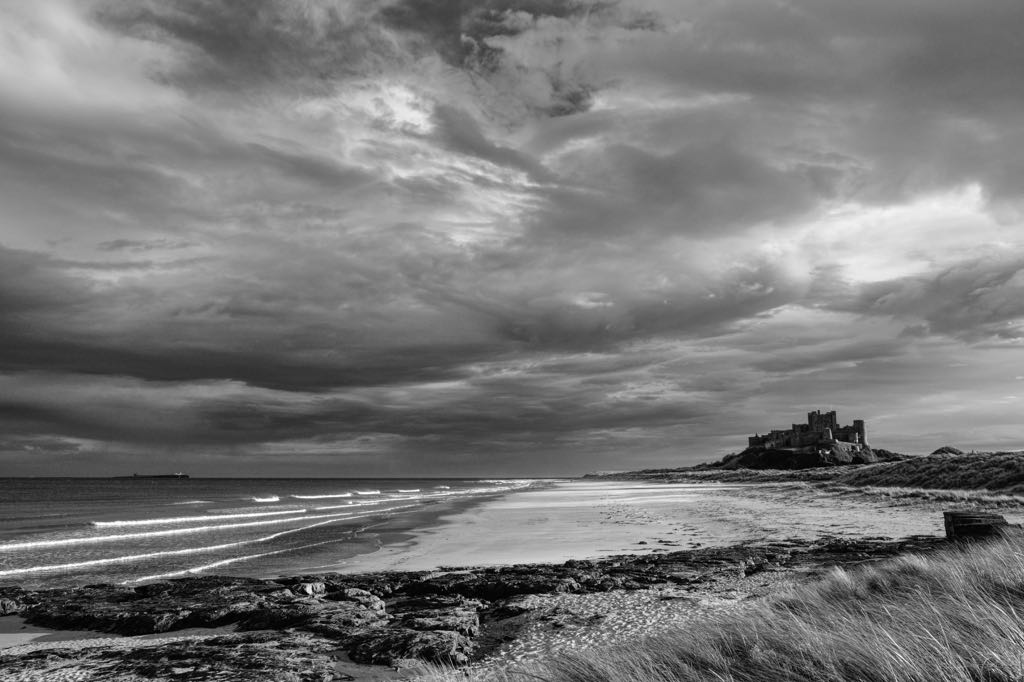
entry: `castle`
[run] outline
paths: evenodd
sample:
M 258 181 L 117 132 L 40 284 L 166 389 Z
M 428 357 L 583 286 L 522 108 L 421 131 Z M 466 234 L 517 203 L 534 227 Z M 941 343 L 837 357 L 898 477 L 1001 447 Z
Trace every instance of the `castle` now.
M 860 419 L 854 420 L 852 426 L 839 426 L 835 410 L 824 413 L 817 411 L 807 413 L 807 424 L 793 424 L 791 430 L 773 430 L 765 435 L 755 435 L 748 438 L 749 447 L 754 448 L 776 449 L 817 447 L 828 448 L 843 443 L 842 449 L 847 450 L 859 451 L 868 449 L 864 421 Z

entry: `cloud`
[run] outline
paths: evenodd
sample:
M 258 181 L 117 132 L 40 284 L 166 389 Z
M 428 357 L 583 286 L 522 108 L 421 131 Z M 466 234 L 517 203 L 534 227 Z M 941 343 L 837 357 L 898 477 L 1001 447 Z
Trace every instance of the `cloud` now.
M 135 253 L 142 253 L 153 250 L 176 249 L 185 249 L 197 245 L 191 242 L 181 241 L 173 242 L 165 239 L 143 240 L 118 239 L 101 242 L 95 247 L 102 251 L 129 251 Z
M 1000 261 L 984 260 L 966 261 L 928 276 L 918 276 L 877 283 L 861 288 L 847 307 L 871 315 L 889 315 L 907 321 L 914 334 L 923 334 L 926 330 L 935 334 L 943 334 L 970 341 L 993 339 L 1016 341 L 1024 338 L 1024 260 L 1015 257 Z
M 878 438 L 913 445 L 913 433 L 984 415 L 989 443 L 1008 443 L 1019 409 L 999 370 L 1019 352 L 1022 319 L 1021 116 L 1019 3 L 889 2 L 549 2 L 542 0 L 343 2 L 49 2 L 0 8 L 0 203 L 0 350 L 5 462 L 39 474 L 26 452 L 81 472 L 93 461 L 122 471 L 140 451 L 159 451 L 190 470 L 188 452 L 202 451 L 214 472 L 232 472 L 231 458 L 249 453 L 265 472 L 289 471 L 286 460 L 311 469 L 338 456 L 364 472 L 572 473 L 595 468 L 621 468 L 624 452 L 639 466 L 714 458 L 741 443 L 745 432 L 831 403 L 877 424 Z
M 466 112 L 448 105 L 439 104 L 434 107 L 433 115 L 437 125 L 437 134 L 441 139 L 443 144 L 455 152 L 471 155 L 498 165 L 516 168 L 534 176 L 539 180 L 549 179 L 550 175 L 543 166 L 529 156 L 511 148 L 497 145 L 487 140 L 473 117 Z
M 259 88 L 269 84 L 290 89 L 317 91 L 337 78 L 372 67 L 375 60 L 394 55 L 386 39 L 367 18 L 364 3 L 263 1 L 258 8 L 243 2 L 207 2 L 203 0 L 176 0 L 172 2 L 142 2 L 128 6 L 118 3 L 104 3 L 96 15 L 105 27 L 137 38 L 170 43 L 177 51 L 176 57 L 159 66 L 160 78 L 189 89 L 208 91 Z

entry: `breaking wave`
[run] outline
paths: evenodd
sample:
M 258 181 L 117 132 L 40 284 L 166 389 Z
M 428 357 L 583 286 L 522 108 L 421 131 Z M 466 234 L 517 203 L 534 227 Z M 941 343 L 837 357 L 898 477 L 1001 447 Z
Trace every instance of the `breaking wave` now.
M 305 509 L 289 510 L 246 513 L 234 513 L 198 516 L 159 518 L 151 519 L 105 521 L 94 521 L 89 524 L 98 527 L 123 527 L 182 523 L 205 522 L 215 519 L 246 518 L 305 513 Z
M 249 522 L 213 525 L 144 532 L 97 536 L 91 536 L 14 543 L 0 544 L 0 552 L 16 550 L 67 546 L 140 539 L 244 528 L 308 520 L 328 518 L 342 518 L 350 516 L 346 514 L 335 514 L 331 515 L 318 515 L 282 518 Z
M 293 529 L 283 531 L 259 538 L 244 540 L 201 547 L 193 547 L 131 555 L 112 557 L 60 564 L 41 565 L 0 571 L 0 577 L 28 573 L 77 569 L 117 563 L 128 563 L 163 557 L 222 550 L 245 545 L 266 542 L 282 536 L 299 532 L 331 523 L 348 518 L 359 518 L 347 516 L 343 517 L 339 516 L 330 520 Z
M 292 495 L 293 498 L 306 500 L 317 499 L 340 498 L 352 497 L 351 491 L 346 493 L 314 495 Z

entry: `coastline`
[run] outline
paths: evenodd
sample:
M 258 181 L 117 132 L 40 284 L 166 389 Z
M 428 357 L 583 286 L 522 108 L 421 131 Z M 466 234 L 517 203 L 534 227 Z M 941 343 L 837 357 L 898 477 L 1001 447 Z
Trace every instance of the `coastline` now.
M 843 537 L 924 535 L 943 532 L 936 505 L 894 506 L 890 500 L 856 496 L 843 498 L 825 490 L 800 484 L 770 484 L 630 481 L 570 479 L 527 490 L 513 491 L 438 517 L 437 523 L 420 528 L 403 542 L 383 545 L 377 553 L 361 555 L 343 571 L 428 570 L 458 566 L 496 566 L 523 563 L 553 563 L 626 554 L 646 555 L 667 551 L 786 539 L 813 539 L 826 534 Z M 793 505 L 794 498 L 800 498 L 804 505 Z
M 378 552 L 382 546 L 407 543 L 422 526 L 436 526 L 438 518 L 472 508 L 530 481 L 488 481 L 445 479 L 444 490 L 433 490 L 434 483 L 401 478 L 392 488 L 417 488 L 400 491 L 386 488 L 383 481 L 292 479 L 209 481 L 204 479 L 154 484 L 160 489 L 147 498 L 148 484 L 140 488 L 111 483 L 111 479 L 96 479 L 79 494 L 85 501 L 79 504 L 64 502 L 48 507 L 45 501 L 60 494 L 62 478 L 55 483 L 23 485 L 0 505 L 6 513 L 0 538 L 0 584 L 42 587 L 124 581 L 137 584 L 160 579 L 213 573 L 267 577 L 293 574 L 307 570 L 351 570 L 351 560 Z M 379 488 L 384 493 L 365 498 L 353 491 Z M 419 493 L 422 486 L 424 492 L 404 499 L 398 493 Z M 120 493 L 132 494 L 122 503 Z
M 56 672 L 77 671 L 75 679 L 110 679 L 144 670 L 154 679 L 172 679 L 183 670 L 204 671 L 186 679 L 215 679 L 227 669 L 234 670 L 232 679 L 263 680 L 276 673 L 283 679 L 418 679 L 424 672 L 423 662 L 465 665 L 479 673 L 537 661 L 558 651 L 579 650 L 624 642 L 755 605 L 758 600 L 840 567 L 881 561 L 909 551 L 928 553 L 947 546 L 943 537 L 888 539 L 795 541 L 698 549 L 651 555 L 623 555 L 595 561 L 571 561 L 560 564 L 526 564 L 497 568 L 305 576 L 263 581 L 239 578 L 187 578 L 131 590 L 111 586 L 25 593 L 0 592 L 0 599 L 18 602 L 28 623 L 89 624 L 103 635 L 66 632 L 0 650 L 0 670 L 11 682 L 62 679 Z M 182 612 L 183 604 L 199 610 L 209 626 L 197 627 L 196 613 Z M 246 668 L 259 662 L 259 673 Z
M 405 509 L 400 513 L 384 513 L 371 518 L 353 533 L 354 540 L 364 545 L 361 550 L 339 556 L 336 561 L 296 567 L 285 574 L 271 571 L 252 574 L 258 577 L 270 578 L 321 572 L 360 573 L 394 570 L 400 570 L 401 566 L 395 560 L 418 544 L 423 536 L 444 528 L 457 525 L 460 519 L 470 518 L 480 509 L 510 495 L 522 492 L 517 490 L 427 502 L 422 508 L 410 511 Z M 536 489 L 532 483 L 530 489 Z
M 417 679 L 425 662 L 462 664 L 482 674 L 537 661 L 554 653 L 599 648 L 741 610 L 838 567 L 856 567 L 910 552 L 928 553 L 945 546 L 939 502 L 916 501 L 912 506 L 869 495 L 841 495 L 822 487 L 798 483 L 739 485 L 573 480 L 434 506 L 414 516 L 395 514 L 363 530 L 377 548 L 336 565 L 259 578 L 196 576 L 130 587 L 117 585 L 45 591 L 0 588 L 0 613 L 17 613 L 40 632 L 13 631 L 8 648 L 0 649 L 0 670 L 14 682 L 51 679 L 56 665 L 82 673 L 84 681 L 132 671 L 131 665 L 162 670 L 160 660 L 184 661 L 197 669 L 193 679 L 217 679 L 219 669 L 200 674 L 209 658 L 233 670 L 256 661 L 287 679 Z M 267 679 L 254 673 L 232 679 Z M 306 677 L 308 671 L 336 677 Z

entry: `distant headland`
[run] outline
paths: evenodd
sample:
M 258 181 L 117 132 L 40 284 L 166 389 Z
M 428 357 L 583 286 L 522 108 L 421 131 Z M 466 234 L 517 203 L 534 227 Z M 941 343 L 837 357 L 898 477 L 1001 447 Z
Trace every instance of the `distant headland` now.
M 115 479 L 188 479 L 191 477 L 187 474 L 178 472 L 179 473 L 167 474 L 143 475 L 135 473 L 130 476 L 114 476 Z

